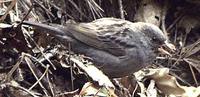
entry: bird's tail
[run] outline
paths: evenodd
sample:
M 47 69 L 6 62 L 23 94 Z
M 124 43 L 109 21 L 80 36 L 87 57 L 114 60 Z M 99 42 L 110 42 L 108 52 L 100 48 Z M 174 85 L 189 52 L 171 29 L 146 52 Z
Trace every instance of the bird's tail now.
M 62 35 L 67 34 L 61 29 L 58 28 L 63 26 L 62 25 L 52 24 L 49 25 L 40 23 L 33 22 L 27 21 L 23 21 L 22 24 L 24 25 L 28 25 L 38 29 L 44 30 L 44 32 L 45 32 L 52 35 Z
M 71 28 L 69 28 L 77 25 L 75 23 L 67 24 L 66 26 L 55 24 L 48 24 L 50 25 L 46 24 L 39 23 L 27 21 L 23 21 L 22 24 L 24 25 L 28 25 L 33 27 L 37 29 L 41 29 L 42 31 L 43 32 L 51 35 L 60 40 L 64 40 L 70 42 L 71 42 L 75 41 L 72 34 L 70 32 Z M 67 26 L 68 25 L 70 26 Z

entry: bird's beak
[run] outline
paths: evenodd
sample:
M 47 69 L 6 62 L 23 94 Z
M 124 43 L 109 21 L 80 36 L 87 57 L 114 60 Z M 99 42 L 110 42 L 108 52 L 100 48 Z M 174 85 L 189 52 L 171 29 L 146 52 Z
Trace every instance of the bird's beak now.
M 167 55 L 172 56 L 170 52 L 175 52 L 176 50 L 175 46 L 167 41 L 165 41 L 162 47 L 158 48 L 158 51 L 162 53 Z M 165 49 L 164 50 L 164 48 L 165 48 Z

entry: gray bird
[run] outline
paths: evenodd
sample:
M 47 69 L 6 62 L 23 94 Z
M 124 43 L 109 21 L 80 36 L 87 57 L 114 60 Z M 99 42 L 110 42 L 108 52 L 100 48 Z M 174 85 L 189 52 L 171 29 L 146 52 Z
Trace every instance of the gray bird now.
M 68 45 L 68 43 L 71 43 L 71 50 L 77 53 L 83 54 L 91 58 L 95 65 L 96 66 L 101 69 L 104 73 L 110 77 L 121 77 L 129 75 L 151 64 L 154 60 L 158 53 L 158 48 L 164 45 L 168 45 L 166 41 L 166 37 L 160 29 L 156 26 L 152 24 L 140 22 L 134 23 L 125 20 L 113 18 L 101 18 L 88 23 L 68 23 L 65 25 L 58 25 L 54 24 L 50 25 L 25 21 L 22 23 L 31 26 L 38 28 L 46 30 L 45 32 L 49 33 L 60 41 L 65 45 Z

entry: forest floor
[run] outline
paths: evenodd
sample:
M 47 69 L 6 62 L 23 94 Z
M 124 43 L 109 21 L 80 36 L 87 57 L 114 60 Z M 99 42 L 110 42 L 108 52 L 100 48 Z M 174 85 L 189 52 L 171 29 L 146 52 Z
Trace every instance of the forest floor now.
M 27 97 L 32 96 L 36 97 L 41 96 L 82 97 L 82 96 L 109 97 L 193 97 L 200 97 L 200 13 L 200 0 L 0 0 L 0 83 L 0 97 Z M 89 22 L 103 17 L 113 17 L 127 20 L 133 22 L 146 22 L 154 24 L 158 26 L 168 38 L 168 41 L 174 45 L 177 51 L 173 52 L 170 52 L 171 56 L 168 56 L 160 54 L 152 65 L 142 70 L 135 73 L 135 77 L 131 75 L 127 77 L 112 79 L 101 73 L 101 71 L 94 67 L 82 67 L 86 64 L 91 64 L 86 56 L 75 54 L 72 52 L 51 36 L 43 33 L 43 30 L 35 29 L 25 26 L 18 25 L 20 21 L 26 20 L 36 22 L 46 23 L 64 24 L 70 20 L 77 22 Z M 100 74 L 91 74 L 91 72 L 100 72 Z

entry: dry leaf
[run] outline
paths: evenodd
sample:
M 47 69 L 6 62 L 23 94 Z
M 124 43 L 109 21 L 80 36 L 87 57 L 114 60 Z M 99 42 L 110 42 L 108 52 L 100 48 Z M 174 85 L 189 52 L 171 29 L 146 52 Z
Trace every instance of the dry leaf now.
M 135 73 L 136 76 L 140 76 L 140 81 L 141 79 L 142 75 L 144 79 L 144 77 L 150 78 L 155 81 L 157 88 L 163 93 L 167 95 L 171 95 L 171 97 L 173 96 L 174 97 L 178 97 L 176 96 L 183 97 L 198 97 L 200 94 L 200 87 L 194 87 L 190 86 L 192 87 L 184 86 L 179 84 L 174 76 L 169 75 L 169 69 L 165 68 L 159 69 L 149 69 L 149 72 L 148 73 L 140 71 L 140 72 Z
M 102 73 L 104 72 L 101 71 L 93 65 L 88 64 L 84 64 L 80 61 L 74 58 L 70 58 L 70 60 L 71 60 L 75 63 L 77 63 L 75 64 L 79 66 L 77 67 L 79 67 L 87 73 L 93 80 L 98 82 L 100 86 L 105 86 L 107 88 L 113 88 L 114 90 L 114 86 L 107 76 Z
M 85 96 L 98 97 L 118 97 L 114 94 L 114 90 L 112 89 L 107 89 L 104 87 L 102 87 L 96 86 L 89 82 L 85 83 L 85 84 L 82 89 L 79 95 L 82 97 L 84 96 L 85 97 Z

